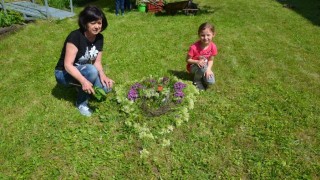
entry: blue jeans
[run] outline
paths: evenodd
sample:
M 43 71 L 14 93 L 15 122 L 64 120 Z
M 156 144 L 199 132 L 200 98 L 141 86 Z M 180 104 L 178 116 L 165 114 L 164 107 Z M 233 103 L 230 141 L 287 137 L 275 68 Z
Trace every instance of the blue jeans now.
M 210 77 L 209 78 L 205 77 L 205 73 L 207 70 L 207 65 L 201 68 L 197 66 L 199 65 L 193 64 L 191 66 L 191 73 L 195 74 L 194 75 L 194 80 L 192 81 L 197 82 L 198 82 L 202 80 L 206 83 L 206 84 L 211 85 L 215 83 L 215 78 L 214 76 Z
M 79 86 L 76 86 L 78 93 L 77 97 L 76 104 L 80 104 L 90 99 L 90 94 L 88 94 L 82 90 L 81 84 L 66 71 L 64 70 L 55 70 L 55 76 L 56 80 L 58 83 L 63 85 L 69 87 L 75 84 L 79 84 Z M 84 64 L 86 65 L 82 65 L 76 66 L 76 67 L 85 78 L 89 81 L 95 86 L 103 89 L 107 93 L 111 91 L 112 89 L 102 85 L 100 79 L 98 72 L 95 66 L 94 66 L 90 64 Z
M 125 0 L 117 0 L 115 1 L 115 5 L 116 15 L 120 14 L 119 13 L 119 9 L 121 9 L 121 12 L 123 15 L 124 11 L 125 5 L 124 7 Z

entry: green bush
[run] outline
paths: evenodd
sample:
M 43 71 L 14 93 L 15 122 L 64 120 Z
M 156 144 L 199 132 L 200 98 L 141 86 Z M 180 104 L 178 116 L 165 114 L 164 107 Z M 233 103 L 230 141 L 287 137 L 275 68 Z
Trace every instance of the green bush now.
M 11 26 L 13 24 L 18 24 L 23 22 L 24 21 L 22 15 L 16 12 L 10 11 L 7 10 L 7 13 L 3 12 L 5 11 L 0 11 L 0 27 L 4 27 Z
M 61 9 L 66 8 L 70 8 L 70 0 L 48 0 L 48 3 L 50 7 L 53 7 Z M 90 2 L 94 1 L 96 0 L 73 0 L 73 5 L 77 6 L 81 6 Z
M 48 3 L 50 7 L 53 7 L 61 9 L 66 8 L 70 7 L 69 6 L 69 2 L 71 1 L 67 0 L 48 0 Z

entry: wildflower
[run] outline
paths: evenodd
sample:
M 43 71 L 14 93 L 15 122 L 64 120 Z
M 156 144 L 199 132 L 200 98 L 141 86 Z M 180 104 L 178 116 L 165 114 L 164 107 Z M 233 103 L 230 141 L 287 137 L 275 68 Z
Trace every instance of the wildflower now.
M 139 151 L 140 155 L 140 158 L 145 158 L 149 156 L 150 152 L 145 149 L 143 149 Z
M 164 139 L 163 138 L 162 145 L 164 147 L 170 146 L 171 143 L 170 140 Z
M 183 98 L 184 97 L 184 93 L 181 91 L 176 91 L 174 94 L 175 97 Z
M 164 89 L 163 88 L 162 86 L 158 86 L 157 91 L 160 92 Z
M 132 87 L 131 85 L 131 89 L 135 89 L 135 90 L 143 88 L 143 86 L 139 83 L 135 83 Z
M 181 99 L 177 99 L 176 102 L 177 104 L 181 104 L 182 103 L 182 99 L 180 98 Z
M 155 142 L 159 145 L 165 148 L 171 146 L 172 144 L 168 137 L 173 130 L 189 120 L 190 116 L 188 112 L 189 110 L 194 108 L 195 95 L 198 94 L 198 90 L 188 82 L 184 83 L 181 80 L 174 76 L 166 77 L 159 77 L 155 78 L 151 76 L 135 82 L 116 87 L 117 100 L 121 105 L 121 112 L 125 112 L 125 125 L 129 128 L 133 130 L 132 132 L 136 133 L 137 137 L 147 143 L 151 142 Z M 153 154 L 150 152 L 145 147 L 141 147 L 140 152 L 140 157 L 145 158 Z M 150 118 L 162 116 L 166 116 L 162 122 L 162 118 L 157 118 L 157 119 L 161 125 L 154 125 L 155 122 Z M 170 121 L 165 120 L 170 118 Z
M 186 86 L 187 85 L 181 82 L 176 82 L 174 85 L 175 92 L 176 91 L 182 91 Z
M 163 77 L 162 82 L 165 86 L 169 81 L 169 78 L 167 77 Z
M 174 108 L 173 104 L 177 105 L 181 104 L 185 96 L 184 88 L 186 88 L 186 84 L 181 81 L 175 77 L 171 79 L 167 77 L 158 78 L 157 80 L 152 77 L 150 77 L 138 82 L 137 82 L 132 85 L 127 93 L 127 98 L 129 102 L 138 104 L 145 113 L 149 116 L 159 116 L 164 114 L 170 111 Z M 170 83 L 172 79 L 173 83 Z M 127 108 L 125 112 L 128 112 Z
M 175 128 L 171 125 L 170 124 L 167 128 L 168 132 L 172 132 L 174 129 Z
M 129 100 L 134 101 L 138 98 L 138 93 L 136 89 L 135 88 L 131 88 L 128 94 L 128 98 Z

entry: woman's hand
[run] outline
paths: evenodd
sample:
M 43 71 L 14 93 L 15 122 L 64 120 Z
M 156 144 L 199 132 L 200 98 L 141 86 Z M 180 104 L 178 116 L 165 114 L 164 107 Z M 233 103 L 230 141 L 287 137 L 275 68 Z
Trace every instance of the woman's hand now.
M 86 79 L 82 82 L 81 81 L 82 89 L 83 91 L 89 94 L 95 94 L 95 92 L 93 88 L 93 84 L 89 81 Z
M 103 72 L 100 76 L 101 83 L 105 86 L 109 88 L 112 88 L 114 83 L 115 83 L 112 79 L 108 78 Z

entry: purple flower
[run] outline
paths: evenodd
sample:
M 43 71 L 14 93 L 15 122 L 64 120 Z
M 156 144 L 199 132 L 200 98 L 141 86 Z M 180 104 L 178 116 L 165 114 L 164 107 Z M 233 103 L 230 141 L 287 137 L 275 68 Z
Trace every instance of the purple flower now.
M 158 82 L 154 79 L 150 79 L 150 87 L 155 87 L 157 83 Z
M 169 78 L 167 77 L 163 77 L 162 82 L 165 86 L 169 81 Z
M 144 87 L 139 83 L 135 83 L 132 87 L 131 85 L 131 89 L 135 89 L 136 90 Z
M 183 98 L 184 97 L 184 93 L 181 91 L 176 91 L 174 94 L 175 97 Z
M 174 85 L 175 92 L 176 91 L 182 91 L 186 86 L 187 85 L 181 82 L 176 82 Z
M 135 101 L 138 97 L 138 93 L 136 89 L 132 88 L 131 88 L 128 94 L 128 99 L 132 101 Z
M 170 78 L 168 77 L 163 77 L 159 84 L 158 84 L 156 80 L 151 78 L 150 79 L 146 79 L 142 82 L 137 82 L 131 86 L 131 87 L 127 95 L 127 98 L 131 101 L 136 101 L 139 97 L 139 91 L 142 89 L 157 88 L 154 90 L 158 90 L 158 92 L 161 92 L 163 88 L 167 88 L 167 87 L 170 83 Z M 183 90 L 186 86 L 187 85 L 182 82 L 177 82 L 173 84 L 174 92 L 174 98 L 171 100 L 178 104 L 182 102 L 182 101 L 185 96 Z
M 177 82 L 174 84 L 174 88 L 175 92 L 174 94 L 176 101 L 176 103 L 180 104 L 182 101 L 182 100 L 184 97 L 184 95 L 183 90 L 186 86 L 187 85 L 181 82 Z
M 182 103 L 182 99 L 180 99 L 176 100 L 177 105 L 178 104 L 181 104 Z
M 182 101 L 184 97 L 184 93 L 181 91 L 177 91 L 174 93 L 175 99 L 175 103 L 180 104 Z

